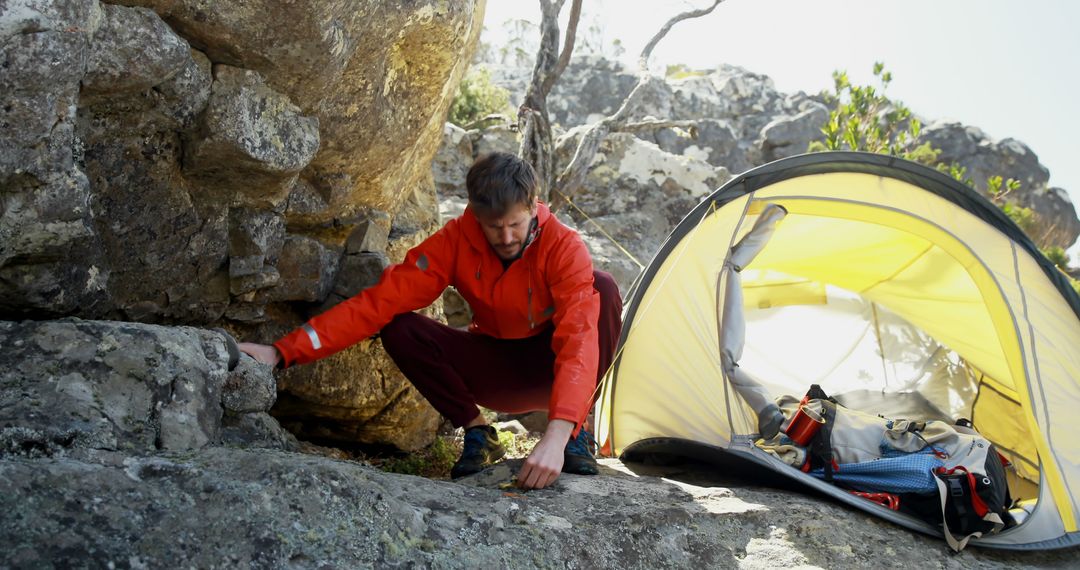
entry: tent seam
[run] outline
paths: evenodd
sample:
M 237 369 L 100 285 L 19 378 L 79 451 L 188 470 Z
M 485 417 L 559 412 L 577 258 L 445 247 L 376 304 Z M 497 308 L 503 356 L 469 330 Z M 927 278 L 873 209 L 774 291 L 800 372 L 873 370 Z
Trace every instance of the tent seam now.
M 1015 279 L 1020 295 L 1024 318 L 1028 325 L 1028 330 L 1031 346 L 1031 356 L 1036 380 L 1038 384 L 1040 400 L 1042 404 L 1043 417 L 1046 427 L 1044 436 L 1047 442 L 1047 446 L 1053 461 L 1060 464 L 1060 460 L 1053 444 L 1050 426 L 1050 420 L 1045 392 L 1042 387 L 1041 370 L 1038 365 L 1037 350 L 1035 340 L 1035 332 L 1029 317 L 1027 297 L 1023 287 L 1019 265 L 1019 259 L 1014 242 L 1010 248 L 1012 253 Z M 1068 480 L 1061 474 L 1061 480 L 1069 496 L 1073 496 Z M 1034 401 L 1034 387 L 1028 382 L 1029 397 Z M 1071 503 L 1067 506 L 1073 511 L 1075 516 L 1075 506 Z M 1025 371 L 1027 368 L 1027 362 L 1025 357 Z

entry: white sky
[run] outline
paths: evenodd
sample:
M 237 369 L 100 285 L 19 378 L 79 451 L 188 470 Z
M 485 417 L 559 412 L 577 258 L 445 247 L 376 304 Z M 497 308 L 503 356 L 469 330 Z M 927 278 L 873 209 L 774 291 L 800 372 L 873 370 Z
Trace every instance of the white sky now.
M 1027 144 L 1050 171 L 1050 185 L 1067 189 L 1075 205 L 1080 205 L 1080 163 L 1074 138 L 1080 136 L 1080 118 L 1074 98 L 1080 91 L 1080 1 L 1059 0 L 726 0 L 708 16 L 678 23 L 653 52 L 653 66 L 684 62 L 692 68 L 708 68 L 727 62 L 771 77 L 780 92 L 831 90 L 831 71 L 844 68 L 855 83 L 874 84 L 871 72 L 874 61 L 882 61 L 894 76 L 886 94 L 929 120 L 953 120 L 982 129 L 991 139 L 1015 138 Z M 633 61 L 646 42 L 668 18 L 689 8 L 709 5 L 708 0 L 585 0 L 581 30 L 599 24 L 607 41 L 618 38 L 626 49 L 625 59 Z M 508 19 L 539 20 L 538 0 L 487 0 L 485 40 L 498 38 Z M 1069 250 L 1073 265 L 1080 263 L 1080 242 Z

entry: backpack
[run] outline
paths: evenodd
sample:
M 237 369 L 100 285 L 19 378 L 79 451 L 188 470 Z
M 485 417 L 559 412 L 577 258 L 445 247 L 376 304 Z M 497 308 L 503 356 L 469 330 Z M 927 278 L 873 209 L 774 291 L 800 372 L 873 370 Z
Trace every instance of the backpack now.
M 995 447 L 970 428 L 970 423 L 958 423 L 955 427 L 958 432 L 974 436 L 966 462 L 949 467 L 940 467 L 935 472 L 937 488 L 935 493 L 914 494 L 900 498 L 906 506 L 902 511 L 936 523 L 943 523 L 943 530 L 947 541 L 954 550 L 962 549 L 970 538 L 995 533 L 1014 524 L 1008 510 L 1013 505 L 1006 479 L 1006 467 L 1010 464 L 997 451 Z
M 953 425 L 943 421 L 918 421 L 890 419 L 843 407 L 815 384 L 801 401 L 786 395 L 776 401 L 786 418 L 781 431 L 792 431 L 806 448 L 806 461 L 800 467 L 804 472 L 851 491 L 860 496 L 942 527 L 943 534 L 950 548 L 958 552 L 973 538 L 995 533 L 1012 524 L 1008 510 L 1012 505 L 1007 484 L 1004 459 L 989 441 L 977 433 L 965 419 Z M 810 437 L 792 421 L 800 411 L 814 418 L 819 424 Z

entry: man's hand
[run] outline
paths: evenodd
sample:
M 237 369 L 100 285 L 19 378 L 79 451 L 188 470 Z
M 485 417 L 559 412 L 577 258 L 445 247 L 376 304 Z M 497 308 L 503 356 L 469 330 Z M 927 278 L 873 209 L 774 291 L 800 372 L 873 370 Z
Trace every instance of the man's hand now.
M 574 424 L 565 420 L 551 420 L 542 438 L 535 446 L 519 472 L 517 478 L 519 486 L 524 489 L 536 489 L 543 488 L 553 483 L 559 477 L 564 461 L 564 452 L 566 444 L 574 428 Z
M 281 358 L 280 354 L 274 346 L 270 345 L 265 345 L 254 343 L 238 343 L 239 350 L 251 356 L 256 360 L 262 363 L 267 364 L 273 367 L 277 366 Z

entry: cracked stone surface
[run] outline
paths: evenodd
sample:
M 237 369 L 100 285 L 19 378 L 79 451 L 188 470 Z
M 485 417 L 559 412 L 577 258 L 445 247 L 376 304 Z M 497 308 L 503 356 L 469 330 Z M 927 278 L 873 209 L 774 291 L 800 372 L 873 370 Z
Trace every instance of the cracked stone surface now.
M 1015 552 L 970 548 L 952 555 L 941 540 L 917 534 L 842 505 L 791 491 L 755 487 L 752 482 L 698 463 L 657 466 L 602 460 L 598 477 L 563 475 L 550 489 L 522 492 L 508 485 L 521 460 L 502 463 L 458 483 L 385 473 L 358 463 L 281 451 L 211 447 L 193 452 L 136 456 L 110 451 L 79 450 L 61 458 L 0 457 L 0 564 L 7 566 L 225 567 L 582 568 L 846 568 L 885 567 L 962 569 L 1050 568 L 1070 566 L 1078 551 Z
M 164 327 L 117 322 L 69 320 L 53 321 L 0 322 L 0 363 L 0 439 L 9 449 L 42 447 L 42 453 L 64 442 L 73 447 L 136 451 L 198 449 L 218 439 L 222 414 L 221 397 L 228 359 L 222 336 L 202 329 Z

